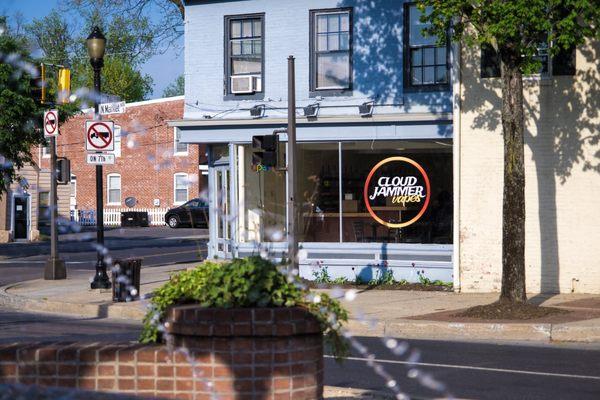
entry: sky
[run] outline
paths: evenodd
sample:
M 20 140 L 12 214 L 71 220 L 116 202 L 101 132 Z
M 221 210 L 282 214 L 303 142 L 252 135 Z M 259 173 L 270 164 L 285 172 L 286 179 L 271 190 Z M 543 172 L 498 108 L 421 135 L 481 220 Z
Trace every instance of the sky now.
M 164 54 L 157 55 L 148 60 L 142 67 L 142 72 L 151 76 L 154 84 L 151 99 L 162 97 L 163 90 L 183 72 L 183 61 L 182 40 L 179 51 L 173 48 L 169 48 Z M 4 14 L 11 16 L 18 12 L 22 14 L 26 22 L 36 19 L 42 18 L 46 15 L 54 8 L 58 6 L 60 0 L 0 0 L 0 14 Z

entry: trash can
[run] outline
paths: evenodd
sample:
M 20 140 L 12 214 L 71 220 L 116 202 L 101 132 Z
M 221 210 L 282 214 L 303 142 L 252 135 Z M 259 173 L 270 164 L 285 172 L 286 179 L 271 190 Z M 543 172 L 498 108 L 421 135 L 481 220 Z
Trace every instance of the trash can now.
M 140 295 L 140 279 L 142 259 L 129 259 L 117 260 L 114 262 L 112 275 L 113 302 L 122 302 L 138 300 Z
M 148 212 L 132 211 L 121 212 L 121 227 L 149 227 L 149 221 Z

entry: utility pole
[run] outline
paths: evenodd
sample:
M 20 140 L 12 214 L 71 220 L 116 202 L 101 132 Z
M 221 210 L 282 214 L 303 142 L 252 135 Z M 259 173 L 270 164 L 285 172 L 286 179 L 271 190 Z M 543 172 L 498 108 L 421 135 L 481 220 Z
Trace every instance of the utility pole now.
M 297 157 L 296 134 L 296 112 L 295 89 L 295 59 L 291 54 L 288 58 L 288 122 L 287 133 L 288 137 L 287 148 L 287 175 L 288 197 L 286 205 L 288 218 L 287 230 L 288 250 L 289 263 L 288 268 L 289 271 L 298 269 L 298 248 L 297 235 L 298 211 L 296 163 Z
M 52 136 L 50 139 L 51 165 L 50 170 L 50 178 L 51 186 L 50 199 L 51 221 L 51 256 L 47 261 L 45 266 L 44 275 L 44 280 L 51 280 L 66 279 L 66 269 L 64 261 L 58 257 L 58 234 L 57 219 L 58 215 L 57 188 L 57 166 L 56 143 L 56 137 Z M 56 128 L 58 131 L 58 118 L 56 121 Z

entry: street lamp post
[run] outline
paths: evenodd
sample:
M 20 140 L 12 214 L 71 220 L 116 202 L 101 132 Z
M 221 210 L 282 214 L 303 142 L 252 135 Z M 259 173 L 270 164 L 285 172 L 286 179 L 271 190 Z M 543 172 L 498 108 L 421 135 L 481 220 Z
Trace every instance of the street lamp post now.
M 103 213 L 103 178 L 102 165 L 96 165 L 96 206 L 97 246 L 98 244 L 96 270 L 91 286 L 92 289 L 107 289 L 111 287 L 111 283 L 107 274 L 107 268 L 104 259 L 104 236 Z M 99 119 L 99 99 L 101 91 L 101 80 L 100 73 L 103 66 L 103 60 L 106 44 L 106 39 L 98 27 L 95 26 L 86 41 L 87 50 L 94 73 L 94 119 Z

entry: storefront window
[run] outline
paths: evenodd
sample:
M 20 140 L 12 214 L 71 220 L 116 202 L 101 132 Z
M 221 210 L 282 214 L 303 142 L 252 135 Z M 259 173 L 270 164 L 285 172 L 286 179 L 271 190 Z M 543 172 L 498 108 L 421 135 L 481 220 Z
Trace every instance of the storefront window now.
M 452 220 L 453 216 L 452 195 L 452 143 L 448 140 L 416 140 L 411 141 L 349 142 L 342 143 L 342 237 L 344 242 L 434 243 L 448 244 L 452 242 Z M 368 206 L 365 200 L 365 189 L 369 176 L 371 177 L 367 190 Z
M 286 226 L 286 173 L 273 168 L 258 171 L 252 165 L 252 153 L 250 145 L 238 146 L 238 193 L 240 214 L 238 218 L 238 225 L 240 230 L 239 241 L 244 242 L 278 242 L 286 240 L 285 230 Z M 280 143 L 280 156 L 283 160 L 285 156 L 285 143 Z
M 299 240 L 306 242 L 339 242 L 339 222 L 340 218 L 339 209 L 339 143 L 304 143 L 298 144 L 298 192 L 302 204 L 299 230 L 300 236 Z

